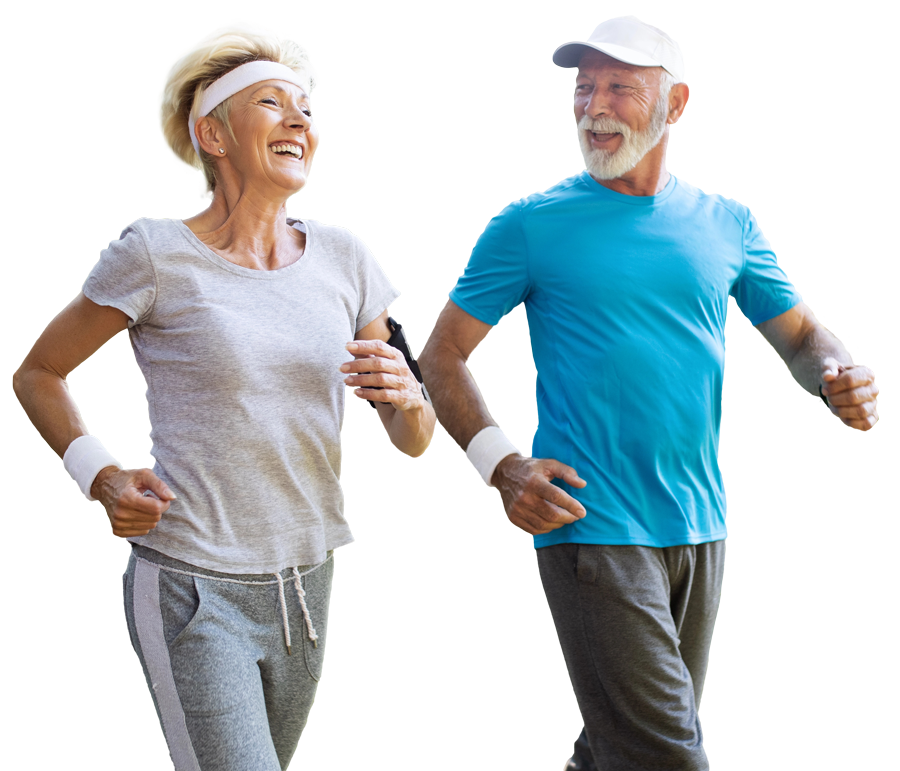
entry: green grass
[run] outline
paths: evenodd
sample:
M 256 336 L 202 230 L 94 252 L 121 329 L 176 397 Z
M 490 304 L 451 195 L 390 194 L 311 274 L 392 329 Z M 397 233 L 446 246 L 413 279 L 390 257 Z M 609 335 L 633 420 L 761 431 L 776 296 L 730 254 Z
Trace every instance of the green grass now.
M 539 582 L 530 537 L 510 526 L 502 512 L 474 509 L 422 509 L 384 506 L 359 510 L 353 558 L 337 562 L 324 674 L 313 713 L 291 769 L 364 771 L 368 769 L 559 769 L 581 724 Z M 125 629 L 119 594 L 128 545 L 110 534 L 109 661 L 109 770 L 171 769 L 153 707 Z M 712 771 L 727 770 L 727 674 L 723 665 L 713 658 L 701 712 Z

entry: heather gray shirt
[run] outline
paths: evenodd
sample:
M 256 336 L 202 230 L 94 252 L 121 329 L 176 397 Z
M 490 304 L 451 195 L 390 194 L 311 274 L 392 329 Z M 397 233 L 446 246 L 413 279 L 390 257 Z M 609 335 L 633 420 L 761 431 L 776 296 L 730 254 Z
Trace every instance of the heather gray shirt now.
M 307 234 L 306 251 L 300 260 L 275 272 L 240 268 L 211 251 L 179 220 L 141 219 L 132 224 L 105 250 L 83 286 L 84 295 L 96 303 L 118 308 L 130 316 L 129 331 L 136 358 L 147 382 L 154 471 L 178 495 L 154 531 L 130 540 L 189 563 L 225 573 L 270 573 L 289 566 L 317 564 L 326 558 L 327 551 L 353 541 L 344 514 L 340 484 L 340 439 L 345 389 L 339 364 L 352 358 L 344 347 L 356 332 L 377 318 L 398 295 L 366 247 L 347 230 L 314 222 L 287 221 Z

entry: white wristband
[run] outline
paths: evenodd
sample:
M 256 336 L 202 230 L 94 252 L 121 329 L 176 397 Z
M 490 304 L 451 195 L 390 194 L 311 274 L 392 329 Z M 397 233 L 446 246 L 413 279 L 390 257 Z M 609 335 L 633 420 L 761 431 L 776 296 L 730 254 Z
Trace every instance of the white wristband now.
M 90 494 L 91 487 L 99 471 L 108 466 L 116 466 L 122 468 L 118 461 L 107 451 L 98 438 L 90 435 L 83 435 L 72 441 L 65 452 L 63 459 L 65 469 L 76 482 L 84 495 L 91 501 L 95 500 Z
M 478 471 L 487 485 L 491 487 L 491 481 L 494 471 L 501 460 L 511 454 L 519 454 L 518 450 L 504 434 L 500 428 L 495 426 L 488 426 L 476 434 L 470 442 L 466 450 L 467 457 Z

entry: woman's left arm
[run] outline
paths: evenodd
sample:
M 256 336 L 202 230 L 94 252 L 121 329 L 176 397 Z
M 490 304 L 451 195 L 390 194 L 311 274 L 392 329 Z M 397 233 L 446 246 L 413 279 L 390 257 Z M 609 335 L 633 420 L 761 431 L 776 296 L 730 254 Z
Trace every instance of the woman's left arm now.
M 430 403 L 426 400 L 421 386 L 408 366 L 403 353 L 387 344 L 391 335 L 387 309 L 380 316 L 357 333 L 357 339 L 347 345 L 348 351 L 354 355 L 355 361 L 344 363 L 340 369 L 346 375 L 344 382 L 349 386 L 354 386 L 356 397 L 373 401 L 392 443 L 405 454 L 416 457 L 422 454 L 430 444 L 435 424 L 435 413 Z

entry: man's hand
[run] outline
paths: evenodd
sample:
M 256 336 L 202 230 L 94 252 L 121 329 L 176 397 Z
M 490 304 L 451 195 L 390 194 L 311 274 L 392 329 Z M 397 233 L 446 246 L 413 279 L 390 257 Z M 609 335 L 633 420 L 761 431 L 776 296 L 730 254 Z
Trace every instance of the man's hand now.
M 831 411 L 847 426 L 864 431 L 871 429 L 878 422 L 877 405 L 878 388 L 874 382 L 874 373 L 868 367 L 856 365 L 842 366 L 835 358 L 827 358 L 823 361 L 822 382 L 822 393 L 827 399 Z
M 516 526 L 533 535 L 547 533 L 584 517 L 587 513 L 581 504 L 561 489 L 551 484 L 551 479 L 560 478 L 573 487 L 582 488 L 587 484 L 574 469 L 553 459 L 526 458 L 518 454 L 506 456 L 497 466 L 492 477 L 492 483 L 500 492 L 509 519 Z
M 164 512 L 170 507 L 170 503 L 176 497 L 166 484 L 149 469 L 123 470 L 110 465 L 99 472 L 91 487 L 91 495 L 103 504 L 111 524 L 114 535 L 124 538 L 145 535 L 156 526 Z

